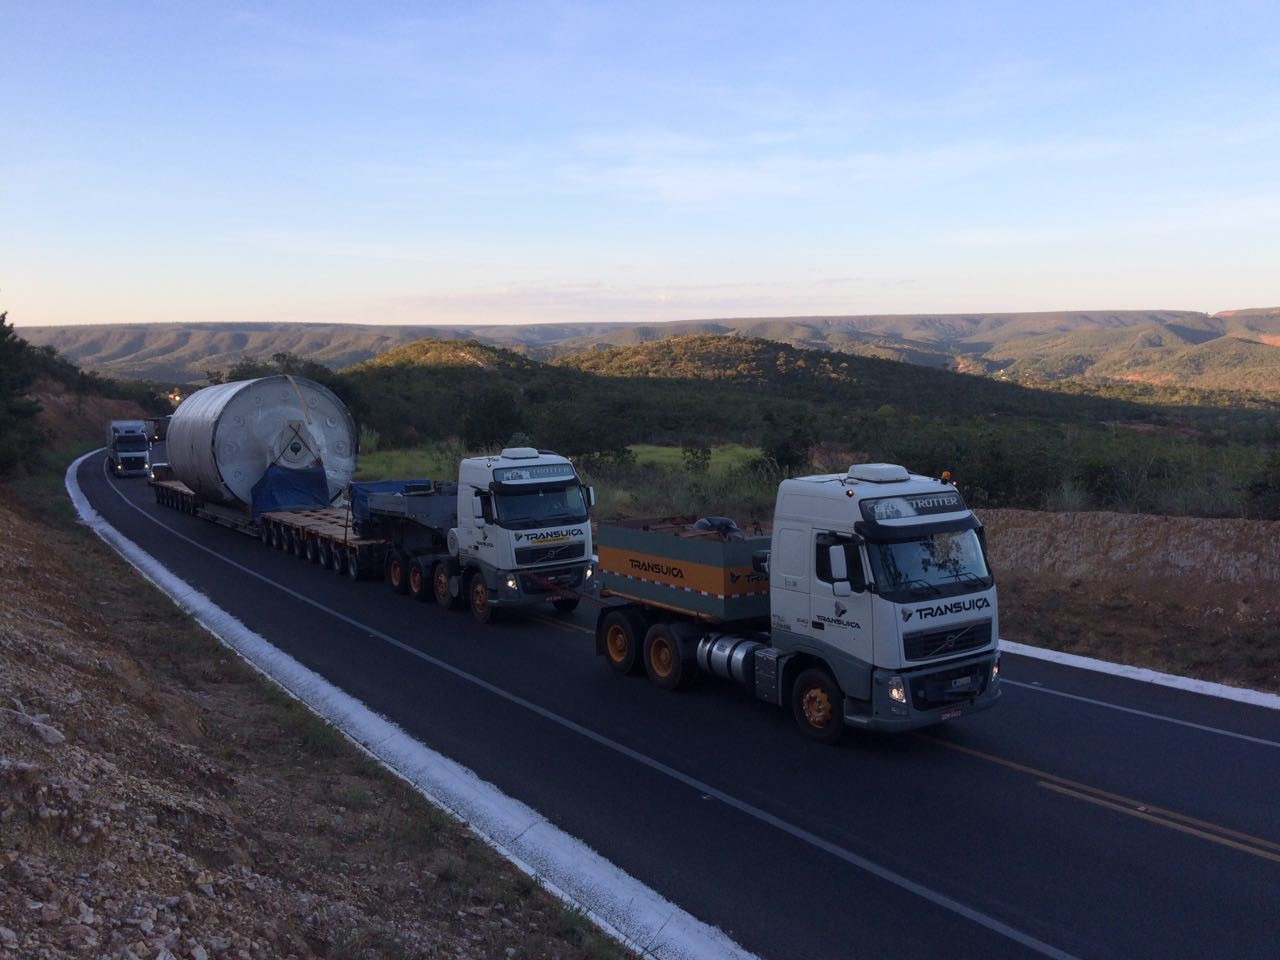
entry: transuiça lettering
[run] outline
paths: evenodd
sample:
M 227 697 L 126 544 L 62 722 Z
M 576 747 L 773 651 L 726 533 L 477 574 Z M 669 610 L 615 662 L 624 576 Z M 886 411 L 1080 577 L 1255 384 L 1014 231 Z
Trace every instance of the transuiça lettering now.
M 917 607 L 915 613 L 922 619 L 948 615 L 974 610 L 988 609 L 991 605 L 986 597 L 979 597 L 937 605 L 930 607 Z
M 655 561 L 645 561 L 629 558 L 628 562 L 632 570 L 643 572 L 657 574 L 675 579 L 684 579 L 684 572 L 680 567 Z

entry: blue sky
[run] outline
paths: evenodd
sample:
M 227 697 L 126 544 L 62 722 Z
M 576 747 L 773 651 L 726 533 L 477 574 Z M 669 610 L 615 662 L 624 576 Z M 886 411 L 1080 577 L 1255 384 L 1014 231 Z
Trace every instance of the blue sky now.
M 630 322 L 733 316 L 1128 308 L 1224 309 L 1280 303 L 1280 4 L 811 3 L 425 3 L 406 4 L 0 3 L 0 308 L 20 325 L 134 321 L 301 320 L 383 323 Z

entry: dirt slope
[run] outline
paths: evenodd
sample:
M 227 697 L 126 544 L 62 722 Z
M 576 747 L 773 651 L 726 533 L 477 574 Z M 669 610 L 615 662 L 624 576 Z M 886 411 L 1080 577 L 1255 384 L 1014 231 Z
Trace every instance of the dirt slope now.
M 1280 692 L 1280 522 L 1165 517 L 1097 512 L 1055 514 L 1012 510 L 981 510 L 1000 587 L 1002 633 L 1010 639 L 1235 685 Z
M 591 927 L 285 697 L 271 688 L 146 585 L 89 534 L 64 524 L 46 525 L 15 509 L 13 492 L 0 488 L 0 523 L 7 548 L 0 552 L 0 960 L 74 957 L 206 960 L 213 958 L 566 958 L 623 956 Z

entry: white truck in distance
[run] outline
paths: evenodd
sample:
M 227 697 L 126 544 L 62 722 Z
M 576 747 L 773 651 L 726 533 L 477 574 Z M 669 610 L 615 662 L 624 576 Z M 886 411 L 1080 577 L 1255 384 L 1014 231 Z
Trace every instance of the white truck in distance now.
M 557 612 L 567 613 L 578 607 L 579 593 L 592 587 L 592 537 L 588 509 L 595 503 L 592 489 L 582 484 L 570 460 L 556 454 L 525 447 L 504 448 L 499 455 L 462 459 L 458 477 L 457 526 L 448 532 L 448 597 L 465 599 L 474 617 L 484 623 L 501 607 L 526 605 L 548 597 Z
M 981 524 L 952 485 L 890 464 L 860 464 L 845 473 L 784 480 L 779 486 L 771 537 L 749 537 L 731 529 L 726 540 L 708 540 L 708 532 L 639 523 L 599 526 L 601 596 L 626 601 L 603 609 L 597 624 L 597 648 L 619 672 L 643 668 L 659 686 L 674 688 L 699 671 L 737 680 L 766 701 L 790 708 L 799 727 L 815 740 L 834 741 L 846 727 L 905 731 L 991 707 L 1000 698 L 997 601 L 994 580 L 987 563 Z
M 106 444 L 107 456 L 112 468 L 111 472 L 117 476 L 143 476 L 148 473 L 150 444 L 147 423 L 141 420 L 113 420 L 107 425 Z

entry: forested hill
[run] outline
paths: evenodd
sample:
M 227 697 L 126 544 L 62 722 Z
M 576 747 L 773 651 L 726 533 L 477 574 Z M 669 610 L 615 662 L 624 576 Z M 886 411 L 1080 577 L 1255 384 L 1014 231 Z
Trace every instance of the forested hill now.
M 737 334 L 812 349 L 834 351 L 1040 383 L 1069 380 L 1170 385 L 1208 390 L 1240 390 L 1280 395 L 1280 309 L 1251 309 L 1209 314 L 1187 311 L 1089 311 L 1046 313 L 895 315 L 726 319 L 635 325 L 605 323 L 495 326 L 375 326 L 351 324 L 124 324 L 71 327 L 22 327 L 19 333 L 35 345 L 51 345 L 76 364 L 120 376 L 190 382 L 203 379 L 207 370 L 228 368 L 244 357 L 260 360 L 287 353 L 340 370 L 421 339 L 481 341 L 541 360 L 596 350 L 644 344 L 676 336 Z

